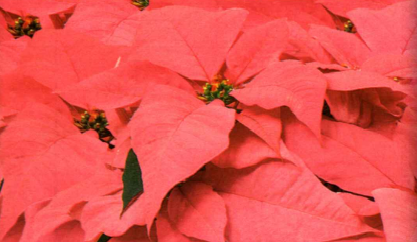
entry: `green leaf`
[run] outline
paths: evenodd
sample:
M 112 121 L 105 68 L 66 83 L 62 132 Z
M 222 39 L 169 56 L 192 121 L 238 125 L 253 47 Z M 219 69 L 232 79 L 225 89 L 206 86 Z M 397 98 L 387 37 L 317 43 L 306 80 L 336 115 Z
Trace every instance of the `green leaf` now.
M 123 207 L 122 214 L 138 197 L 143 191 L 143 186 L 142 175 L 138 160 L 136 155 L 132 149 L 130 149 L 126 160 L 124 173 L 122 178 L 123 180 L 123 195 L 122 193 Z
M 97 242 L 105 242 L 109 241 L 112 237 L 106 236 L 108 235 L 103 234 L 98 240 Z

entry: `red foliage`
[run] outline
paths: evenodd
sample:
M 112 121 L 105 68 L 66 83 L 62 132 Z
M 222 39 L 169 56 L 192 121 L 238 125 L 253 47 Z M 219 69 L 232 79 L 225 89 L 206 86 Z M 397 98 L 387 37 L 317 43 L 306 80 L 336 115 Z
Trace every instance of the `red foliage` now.
M 403 242 L 416 240 L 417 167 L 416 96 L 416 1 L 366 0 L 339 1 L 319 0 L 260 0 L 256 1 L 226 0 L 221 1 L 161 0 L 146 0 L 84 0 L 11 1 L 0 0 L 0 187 L 0 240 L 13 242 L 84 241 L 95 242 L 108 236 L 111 242 L 180 241 L 346 241 Z

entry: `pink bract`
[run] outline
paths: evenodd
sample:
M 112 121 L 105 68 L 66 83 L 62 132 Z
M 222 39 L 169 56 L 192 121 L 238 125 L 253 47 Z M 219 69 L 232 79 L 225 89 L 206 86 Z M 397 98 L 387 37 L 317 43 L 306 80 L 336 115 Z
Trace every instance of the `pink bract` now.
M 417 239 L 417 151 L 417 105 L 416 101 L 417 65 L 417 7 L 417 0 L 256 0 L 101 0 L 0 0 L 0 241 L 11 242 L 101 241 L 120 242 L 226 242 L 258 241 L 321 242 L 409 242 Z

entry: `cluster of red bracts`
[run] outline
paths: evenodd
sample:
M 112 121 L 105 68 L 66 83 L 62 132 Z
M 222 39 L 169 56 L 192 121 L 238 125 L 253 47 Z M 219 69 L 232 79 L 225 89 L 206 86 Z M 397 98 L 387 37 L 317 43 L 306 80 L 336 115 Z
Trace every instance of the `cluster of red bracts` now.
M 417 140 L 416 70 L 417 31 L 417 2 L 406 0 L 299 0 L 295 1 L 279 0 L 194 0 L 0 0 L 0 241 L 24 242 L 81 241 L 93 242 L 176 241 L 242 242 L 247 241 L 320 242 L 339 241 L 408 242 L 417 240 L 416 150 Z

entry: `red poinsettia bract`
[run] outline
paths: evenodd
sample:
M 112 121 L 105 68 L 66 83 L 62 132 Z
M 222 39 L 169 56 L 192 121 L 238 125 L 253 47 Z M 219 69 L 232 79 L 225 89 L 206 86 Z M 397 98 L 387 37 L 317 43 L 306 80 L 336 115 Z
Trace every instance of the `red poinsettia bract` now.
M 350 241 L 407 242 L 416 240 L 416 190 L 417 167 L 415 147 L 417 139 L 416 126 L 416 8 L 416 1 L 367 0 L 343 1 L 313 0 L 294 1 L 280 0 L 239 1 L 115 0 L 84 0 L 12 1 L 0 0 L 0 161 L 0 241 L 27 242 L 63 241 L 113 242 L 154 241 L 231 241 Z

